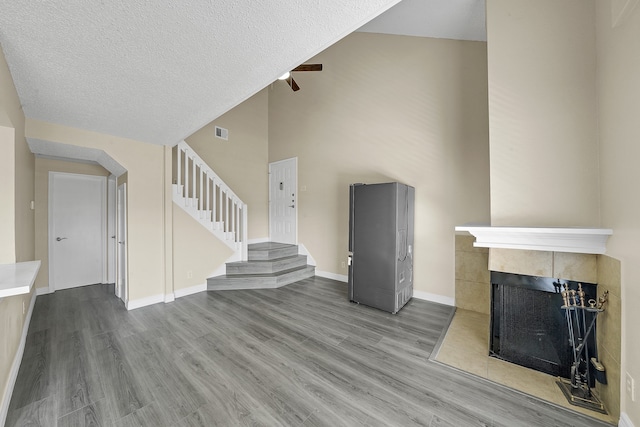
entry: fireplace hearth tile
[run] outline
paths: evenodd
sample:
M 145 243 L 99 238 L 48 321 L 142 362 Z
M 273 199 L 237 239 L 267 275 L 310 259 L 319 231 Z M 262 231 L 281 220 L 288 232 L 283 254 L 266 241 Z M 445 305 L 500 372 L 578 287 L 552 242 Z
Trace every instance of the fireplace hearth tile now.
M 475 312 L 458 308 L 447 331 L 445 338 L 437 354 L 434 358 L 439 362 L 520 391 L 566 408 L 607 422 L 616 425 L 618 420 L 613 414 L 605 415 L 569 404 L 555 383 L 556 377 L 500 360 L 488 356 L 489 340 L 489 316 Z
M 489 315 L 475 312 L 458 308 L 450 326 L 449 327 L 444 342 L 448 344 L 441 346 L 436 359 L 449 365 L 485 378 L 487 377 L 487 362 L 488 346 Z
M 551 401 L 559 401 L 565 397 L 555 383 L 555 378 L 547 374 L 498 359 L 490 357 L 488 360 L 488 374 L 487 379 L 510 387 L 535 396 L 549 396 Z

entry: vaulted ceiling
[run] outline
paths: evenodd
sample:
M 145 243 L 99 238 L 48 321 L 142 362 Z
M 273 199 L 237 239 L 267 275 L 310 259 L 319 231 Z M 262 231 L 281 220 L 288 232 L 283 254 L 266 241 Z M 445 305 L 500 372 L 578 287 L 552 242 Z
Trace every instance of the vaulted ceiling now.
M 285 72 L 318 53 L 395 5 L 399 0 L 327 0 L 317 1 L 289 0 L 275 1 L 235 0 L 204 1 L 52 0 L 36 2 L 28 0 L 0 0 L 0 42 L 15 83 L 26 117 L 158 144 L 175 144 L 268 85 Z M 484 0 L 404 0 L 401 8 L 390 10 L 389 21 L 379 19 L 364 27 L 364 31 L 402 33 L 452 38 L 483 39 L 467 33 L 471 30 L 482 35 L 484 31 Z M 407 33 L 411 29 L 431 29 L 432 35 Z M 420 8 L 421 21 L 415 12 L 407 12 L 407 6 Z M 449 31 L 454 27 L 466 29 L 457 36 Z M 448 33 L 442 32 L 439 27 L 448 28 Z

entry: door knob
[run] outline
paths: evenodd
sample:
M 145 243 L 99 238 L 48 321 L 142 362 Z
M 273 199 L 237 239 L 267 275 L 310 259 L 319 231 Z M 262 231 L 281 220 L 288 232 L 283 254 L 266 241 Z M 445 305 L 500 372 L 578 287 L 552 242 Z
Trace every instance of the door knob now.
M 56 241 L 58 241 L 58 242 L 62 240 L 67 239 L 66 237 L 58 237 L 57 236 Z

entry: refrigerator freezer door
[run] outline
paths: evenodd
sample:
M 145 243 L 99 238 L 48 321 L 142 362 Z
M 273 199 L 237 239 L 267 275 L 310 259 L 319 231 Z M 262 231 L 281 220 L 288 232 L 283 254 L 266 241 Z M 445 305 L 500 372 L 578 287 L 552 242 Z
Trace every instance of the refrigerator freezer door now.
M 397 201 L 398 183 L 388 184 L 358 185 L 352 186 L 352 200 L 351 247 L 353 254 L 352 265 L 350 271 L 350 297 L 353 301 L 391 312 L 397 312 L 395 301 L 397 254 Z

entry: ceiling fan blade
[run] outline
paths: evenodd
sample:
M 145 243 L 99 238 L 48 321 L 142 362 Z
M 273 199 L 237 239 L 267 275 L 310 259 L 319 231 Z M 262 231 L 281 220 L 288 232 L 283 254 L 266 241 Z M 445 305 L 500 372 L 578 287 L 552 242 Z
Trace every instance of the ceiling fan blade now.
M 323 67 L 322 64 L 302 64 L 290 71 L 296 72 L 299 71 L 322 71 Z
M 300 88 L 290 75 L 285 80 L 289 85 L 293 91 L 298 91 Z

